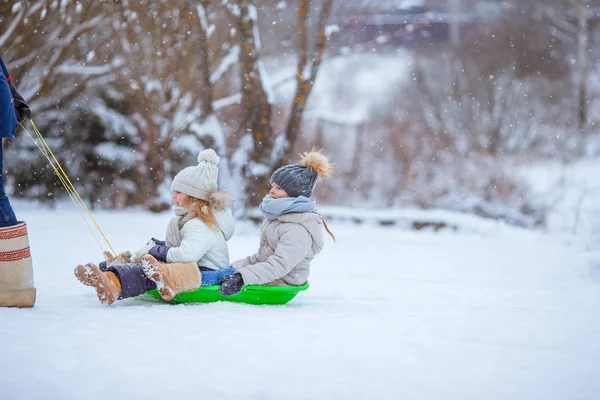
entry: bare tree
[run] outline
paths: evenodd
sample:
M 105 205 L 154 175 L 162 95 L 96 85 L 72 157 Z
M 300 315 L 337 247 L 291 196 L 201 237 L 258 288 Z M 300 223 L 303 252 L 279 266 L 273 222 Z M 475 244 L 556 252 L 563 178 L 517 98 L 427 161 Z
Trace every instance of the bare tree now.
M 271 115 L 274 100 L 264 66 L 260 59 L 261 41 L 258 24 L 258 10 L 251 0 L 237 0 L 235 4 L 228 6 L 229 13 L 236 26 L 240 49 L 239 62 L 239 70 L 241 89 L 241 119 L 240 123 L 239 152 L 247 154 L 243 157 L 245 161 L 241 167 L 246 183 L 245 188 L 247 198 L 251 199 L 252 205 L 257 205 L 264 194 L 268 183 L 268 167 L 272 164 L 271 156 L 274 140 L 271 124 Z
M 159 196 L 162 187 L 166 191 L 167 178 L 171 171 L 175 141 L 182 137 L 192 135 L 202 147 L 216 147 L 218 151 L 224 146 L 224 139 L 219 132 L 207 130 L 203 124 L 215 111 L 213 85 L 221 77 L 211 74 L 211 45 L 209 39 L 214 28 L 209 22 L 207 10 L 210 4 L 209 0 L 204 0 L 197 3 L 183 0 L 167 4 L 162 1 L 153 1 L 142 4 L 123 1 L 117 6 L 120 10 L 113 10 L 115 14 L 121 15 L 120 20 L 113 23 L 113 29 L 118 39 L 113 44 L 123 58 L 121 65 L 115 72 L 121 89 L 127 96 L 130 106 L 130 116 L 138 133 L 133 141 L 138 162 L 137 185 L 142 204 L 157 210 L 165 206 Z
M 241 105 L 242 109 L 241 135 L 238 153 L 247 153 L 238 157 L 245 161 L 242 168 L 246 183 L 246 194 L 249 206 L 257 206 L 268 190 L 268 178 L 275 168 L 288 161 L 297 138 L 307 101 L 317 76 L 329 35 L 326 26 L 331 10 L 332 0 L 324 0 L 318 13 L 314 39 L 310 38 L 311 26 L 310 14 L 316 11 L 312 0 L 302 0 L 298 3 L 296 33 L 297 37 L 296 50 L 298 57 L 296 72 L 296 91 L 285 131 L 279 134 L 274 132 L 272 124 L 272 110 L 274 103 L 273 88 L 260 59 L 261 41 L 258 26 L 258 13 L 254 2 L 247 0 L 239 0 L 234 4 L 227 5 L 231 18 L 236 21 L 239 33 L 238 38 L 241 48 L 239 59 L 242 97 Z
M 331 12 L 332 0 L 324 0 L 318 15 L 316 34 L 312 48 L 309 39 L 310 26 L 308 17 L 314 4 L 311 0 L 299 0 L 298 21 L 296 29 L 298 36 L 297 46 L 298 60 L 296 71 L 296 91 L 288 123 L 285 132 L 285 141 L 287 145 L 280 149 L 281 153 L 279 160 L 281 164 L 288 162 L 292 148 L 297 139 L 307 101 L 316 80 L 329 36 L 326 30 L 326 25 Z
M 461 0 L 449 0 L 449 31 L 451 44 L 455 46 L 459 45 L 461 41 L 460 36 L 460 31 L 461 7 Z
M 101 41 L 108 39 L 102 32 L 93 32 L 97 27 L 107 23 L 108 17 L 102 3 L 94 2 L 84 7 L 81 3 L 73 1 L 62 1 L 39 0 L 35 1 L 3 2 L 0 6 L 0 47 L 11 73 L 18 79 L 18 88 L 36 114 L 70 101 L 94 84 L 94 80 L 109 74 L 111 70 Z
M 414 94 L 416 108 L 414 115 L 420 115 L 433 132 L 437 132 L 436 139 L 441 149 L 449 149 L 453 155 L 466 156 L 472 152 L 483 153 L 495 156 L 508 153 L 517 154 L 526 149 L 530 151 L 541 150 L 540 144 L 551 139 L 542 137 L 544 128 L 563 120 L 564 110 L 559 110 L 557 106 L 565 106 L 559 100 L 562 93 L 570 87 L 563 82 L 568 75 L 567 60 L 561 57 L 563 50 L 559 43 L 555 44 L 546 23 L 535 15 L 537 4 L 533 2 L 525 2 L 518 8 L 506 11 L 484 25 L 470 24 L 465 25 L 463 42 L 444 49 L 436 55 L 417 56 L 414 71 L 416 87 Z M 443 63 L 445 68 L 438 68 Z
M 591 41 L 592 37 L 592 30 L 597 27 L 599 19 L 593 15 L 591 7 L 591 0 L 570 0 L 566 1 L 552 1 L 540 5 L 541 11 L 546 21 L 551 24 L 554 36 L 565 45 L 576 49 L 573 55 L 574 59 L 573 82 L 575 90 L 575 98 L 577 121 L 578 126 L 581 131 L 587 131 L 589 115 L 589 101 L 587 87 L 589 82 Z

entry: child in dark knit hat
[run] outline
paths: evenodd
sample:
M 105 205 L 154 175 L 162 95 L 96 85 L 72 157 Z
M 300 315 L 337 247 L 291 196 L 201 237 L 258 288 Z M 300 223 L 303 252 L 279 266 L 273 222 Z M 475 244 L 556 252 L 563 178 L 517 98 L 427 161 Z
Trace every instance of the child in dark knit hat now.
M 261 238 L 258 252 L 232 264 L 235 274 L 221 276 L 220 294 L 232 295 L 240 292 L 244 285 L 280 285 L 301 286 L 307 281 L 309 274 L 310 262 L 322 249 L 324 244 L 322 227 L 333 237 L 327 228 L 321 215 L 316 212 L 316 201 L 311 197 L 318 178 L 329 178 L 333 172 L 333 166 L 323 154 L 312 150 L 302 158 L 299 164 L 285 165 L 275 171 L 270 179 L 271 191 L 264 198 L 259 208 L 265 219 L 261 226 Z

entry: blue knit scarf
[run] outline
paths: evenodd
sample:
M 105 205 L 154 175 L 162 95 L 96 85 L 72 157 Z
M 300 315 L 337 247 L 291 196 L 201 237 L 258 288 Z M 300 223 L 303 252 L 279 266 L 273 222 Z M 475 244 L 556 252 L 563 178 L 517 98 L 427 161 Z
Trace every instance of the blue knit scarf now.
M 276 219 L 283 214 L 290 213 L 298 213 L 311 212 L 316 209 L 316 201 L 312 198 L 308 198 L 303 196 L 293 197 L 289 197 L 277 199 L 274 198 L 269 195 L 266 195 L 260 205 L 259 208 L 261 212 L 266 219 L 272 220 Z

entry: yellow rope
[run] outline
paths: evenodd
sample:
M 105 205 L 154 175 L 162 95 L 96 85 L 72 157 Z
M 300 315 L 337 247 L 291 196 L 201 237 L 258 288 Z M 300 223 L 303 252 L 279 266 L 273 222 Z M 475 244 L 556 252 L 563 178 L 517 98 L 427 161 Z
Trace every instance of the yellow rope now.
M 60 173 L 59 169 L 54 165 L 54 163 L 48 154 L 47 150 L 41 147 L 39 143 L 35 140 L 28 130 L 21 124 L 21 125 L 25 131 L 38 148 L 47 159 L 54 170 L 59 179 L 67 191 L 68 194 L 72 201 L 73 201 L 85 222 L 99 246 L 103 249 L 103 247 L 89 223 L 85 216 L 85 211 L 81 205 L 76 198 L 74 193 L 70 189 L 67 184 L 64 178 Z
M 32 119 L 30 122 L 42 146 L 38 143 L 24 126 L 22 123 L 20 124 L 32 140 L 48 160 L 65 189 L 85 220 L 85 216 L 82 211 L 83 210 L 88 216 L 114 255 L 119 258 L 116 252 L 113 248 L 108 239 L 85 204 L 69 178 L 45 140 Z M 86 223 L 92 234 L 100 246 L 102 250 L 104 250 L 100 242 L 86 219 Z

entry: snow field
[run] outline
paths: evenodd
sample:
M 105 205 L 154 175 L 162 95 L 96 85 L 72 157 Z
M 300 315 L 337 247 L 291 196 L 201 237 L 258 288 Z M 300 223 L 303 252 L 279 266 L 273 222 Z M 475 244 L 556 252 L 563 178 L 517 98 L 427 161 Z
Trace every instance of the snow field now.
M 208 398 L 213 399 L 398 399 L 594 399 L 600 391 L 597 368 L 600 357 L 600 282 L 594 260 L 576 244 L 534 232 L 505 229 L 491 232 L 487 223 L 479 234 L 469 219 L 469 232 L 421 232 L 330 223 L 338 241 L 334 244 L 328 237 L 325 250 L 312 263 L 311 288 L 284 306 L 257 306 L 229 303 L 172 306 L 150 298 L 129 299 L 107 308 L 99 303 L 92 288 L 80 284 L 72 274 L 76 264 L 100 260 L 100 250 L 72 206 L 52 211 L 17 203 L 17 214 L 28 222 L 38 297 L 34 310 L 0 309 L 0 399 Z M 143 245 L 152 236 L 161 236 L 170 215 L 131 211 L 94 213 L 117 252 Z M 231 261 L 257 251 L 258 228 L 242 222 L 230 244 Z

